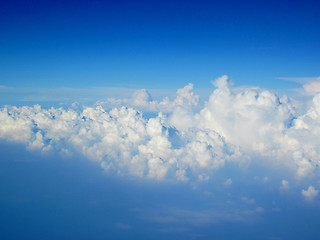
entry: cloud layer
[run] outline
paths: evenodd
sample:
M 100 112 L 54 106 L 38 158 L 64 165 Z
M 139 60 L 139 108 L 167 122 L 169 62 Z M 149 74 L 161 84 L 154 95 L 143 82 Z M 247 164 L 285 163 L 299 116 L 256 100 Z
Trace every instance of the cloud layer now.
M 7 106 L 0 109 L 0 138 L 25 144 L 28 149 L 49 152 L 55 151 L 65 156 L 80 154 L 92 160 L 99 162 L 104 169 L 121 174 L 135 175 L 155 179 L 171 178 L 186 181 L 192 178 L 201 181 L 207 181 L 214 170 L 224 167 L 229 161 L 241 164 L 263 159 L 272 165 L 288 167 L 299 178 L 318 173 L 320 150 L 320 93 L 313 92 L 312 101 L 308 104 L 308 109 L 299 115 L 287 97 L 280 98 L 272 92 L 256 88 L 234 88 L 228 76 L 223 76 L 213 82 L 215 89 L 201 110 L 196 110 L 200 97 L 193 93 L 192 83 L 178 90 L 176 98 L 172 101 L 166 98 L 159 102 L 152 99 L 146 90 L 140 90 L 134 93 L 131 99 L 111 99 L 97 103 L 96 107 L 71 108 L 67 109 L 59 108 L 44 109 L 38 105 L 31 107 L 21 107 Z M 141 111 L 156 112 L 156 117 L 146 118 Z
M 190 170 L 195 173 L 207 174 L 208 169 L 215 169 L 223 166 L 226 161 L 230 161 L 239 155 L 238 149 L 234 145 L 226 144 L 221 136 L 214 131 L 197 129 L 186 132 L 181 132 L 168 125 L 168 121 L 164 115 L 160 113 L 156 118 L 145 119 L 141 113 L 131 108 L 122 107 L 106 111 L 100 106 L 93 108 L 88 107 L 79 112 L 72 109 L 65 110 L 52 108 L 48 110 L 43 109 L 39 106 L 33 107 L 6 107 L 1 109 L 0 116 L 1 123 L 0 136 L 10 141 L 24 143 L 31 150 L 39 150 L 44 152 L 57 151 L 64 155 L 79 153 L 92 160 L 101 162 L 101 166 L 108 170 L 113 170 L 121 174 L 130 174 L 152 178 L 161 179 L 168 175 L 183 180 L 187 180 L 186 172 Z

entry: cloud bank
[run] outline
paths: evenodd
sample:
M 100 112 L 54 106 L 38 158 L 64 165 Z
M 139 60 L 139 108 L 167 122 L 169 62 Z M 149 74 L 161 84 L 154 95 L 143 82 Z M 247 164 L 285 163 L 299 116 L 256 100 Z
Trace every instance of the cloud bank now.
M 58 152 L 65 156 L 80 154 L 91 160 L 99 162 L 104 169 L 126 175 L 134 175 L 154 179 L 169 179 L 207 181 L 216 169 L 222 168 L 230 162 L 240 165 L 263 159 L 276 167 L 280 166 L 288 168 L 299 178 L 318 174 L 320 150 L 320 93 L 315 91 L 306 111 L 299 115 L 288 97 L 278 97 L 275 93 L 255 87 L 235 88 L 228 76 L 222 76 L 213 82 L 215 88 L 205 105 L 198 110 L 199 95 L 194 94 L 192 83 L 178 90 L 175 100 L 165 98 L 159 102 L 152 99 L 146 90 L 140 90 L 134 93 L 131 99 L 109 99 L 98 103 L 93 107 L 71 108 L 67 109 L 59 108 L 43 109 L 40 105 L 18 107 L 6 106 L 0 109 L 0 138 L 13 142 L 25 144 L 28 149 L 44 152 Z M 145 117 L 144 112 L 156 112 L 156 117 Z M 282 182 L 283 188 L 288 185 Z

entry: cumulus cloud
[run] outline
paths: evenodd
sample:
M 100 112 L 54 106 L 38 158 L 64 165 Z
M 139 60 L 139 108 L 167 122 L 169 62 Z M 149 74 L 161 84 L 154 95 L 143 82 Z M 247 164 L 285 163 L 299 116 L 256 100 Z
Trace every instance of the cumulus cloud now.
M 256 88 L 236 88 L 232 87 L 233 83 L 227 76 L 223 76 L 212 82 L 216 87 L 203 109 L 199 113 L 195 114 L 187 109 L 176 108 L 173 112 L 170 121 L 179 130 L 184 131 L 190 128 L 207 129 L 213 130 L 223 137 L 227 142 L 238 146 L 245 152 L 252 156 L 258 154 L 259 156 L 267 158 L 277 164 L 285 164 L 296 170 L 297 176 L 303 177 L 313 172 L 319 163 L 319 147 L 320 143 L 318 137 L 320 130 L 320 94 L 316 94 L 308 110 L 303 114 L 296 117 L 294 108 L 287 97 L 280 98 L 275 94 L 269 91 Z
M 173 111 L 177 107 L 190 107 L 197 106 L 199 101 L 199 96 L 193 92 L 193 86 L 192 82 L 183 88 L 177 90 L 175 99 L 171 100 L 167 97 L 164 98 L 160 101 L 153 100 L 153 99 L 149 93 L 146 89 L 137 90 L 133 92 L 131 98 L 125 98 L 121 99 L 113 98 L 109 98 L 105 101 L 98 102 L 100 105 L 108 107 L 117 107 L 124 106 L 131 107 L 146 111 L 153 112 L 159 112 L 168 113 Z
M 267 150 L 272 149 L 273 138 L 286 128 L 286 122 L 290 121 L 291 114 L 288 105 L 274 94 L 268 91 L 253 88 L 249 88 L 240 90 L 232 88 L 232 83 L 227 76 L 223 76 L 215 81 L 214 84 L 217 88 L 211 95 L 206 105 L 196 117 L 202 128 L 209 128 L 217 131 L 229 141 L 237 145 L 241 146 L 247 150 L 257 150 L 263 152 L 267 152 Z
M 232 179 L 230 178 L 228 178 L 224 183 L 225 186 L 230 186 L 232 183 Z
M 317 196 L 319 191 L 317 190 L 311 185 L 312 186 L 308 186 L 310 187 L 306 190 L 303 189 L 301 192 L 304 197 L 308 200 L 312 200 Z
M 280 189 L 284 190 L 289 188 L 289 182 L 286 180 L 282 180 L 281 183 Z
M 263 159 L 275 166 L 286 166 L 299 177 L 315 174 L 320 158 L 320 94 L 315 93 L 306 111 L 298 116 L 288 97 L 279 97 L 272 92 L 255 87 L 235 88 L 231 80 L 225 75 L 212 82 L 215 88 L 205 105 L 197 112 L 194 107 L 198 105 L 199 96 L 194 94 L 192 83 L 178 90 L 175 99 L 165 98 L 161 101 L 155 101 L 145 89 L 134 92 L 131 98 L 113 99 L 98 103 L 93 107 L 78 107 L 79 103 L 68 109 L 58 108 L 44 109 L 38 105 L 31 107 L 21 107 L 7 106 L 0 109 L 0 138 L 13 142 L 24 143 L 29 150 L 36 150 L 44 152 L 56 151 L 65 156 L 80 154 L 92 160 L 99 162 L 104 169 L 122 174 L 129 174 L 154 179 L 174 178 L 183 181 L 194 179 L 198 181 L 208 181 L 214 170 L 224 167 L 229 162 L 246 163 Z M 145 117 L 141 110 L 156 112 L 155 117 Z M 283 180 L 282 189 L 288 185 Z M 231 184 L 231 179 L 224 184 Z
M 93 108 L 88 107 L 79 112 L 72 109 L 53 108 L 46 110 L 37 105 L 33 107 L 5 107 L 1 109 L 0 114 L 1 125 L 0 130 L 0 137 L 10 141 L 24 143 L 29 150 L 50 151 L 57 151 L 62 154 L 79 153 L 94 161 L 98 161 L 105 170 L 113 170 L 121 174 L 130 174 L 155 179 L 162 179 L 166 177 L 176 177 L 181 180 L 188 180 L 187 171 L 193 172 L 199 175 L 199 180 L 206 180 L 208 170 L 217 169 L 238 156 L 237 148 L 224 142 L 222 138 L 216 132 L 208 130 L 192 130 L 183 133 L 168 125 L 165 116 L 160 113 L 156 118 L 145 119 L 141 113 L 131 108 L 116 108 L 108 111 L 100 106 Z
M 320 77 L 319 80 L 316 82 L 311 82 L 303 85 L 303 87 L 305 91 L 308 95 L 313 95 L 319 93 L 320 93 Z

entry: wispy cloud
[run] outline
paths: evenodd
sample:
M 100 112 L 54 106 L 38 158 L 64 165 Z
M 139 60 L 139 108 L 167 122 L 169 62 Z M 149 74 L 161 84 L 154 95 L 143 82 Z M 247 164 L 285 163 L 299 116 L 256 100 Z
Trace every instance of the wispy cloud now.
M 294 78 L 286 77 L 280 77 L 282 78 L 277 78 L 277 79 L 289 81 L 295 82 L 299 83 L 303 85 L 303 91 L 299 91 L 303 93 L 301 94 L 305 94 L 310 96 L 320 93 L 320 77 L 298 77 Z
M 2 85 L 0 85 L 0 90 L 10 89 L 12 88 Z
M 256 203 L 255 199 L 251 199 L 246 197 L 242 197 L 241 200 L 243 203 L 250 204 L 255 204 Z
M 312 82 L 318 82 L 320 81 L 320 77 L 277 77 L 276 79 L 289 81 L 298 82 L 296 83 L 306 84 Z
M 240 209 L 236 208 L 224 209 L 211 209 L 193 210 L 176 207 L 160 209 L 158 211 L 144 212 L 144 217 L 150 221 L 156 222 L 163 225 L 180 226 L 210 226 L 219 224 L 224 223 L 230 223 L 249 222 L 253 222 L 260 218 L 260 216 L 263 212 L 263 208 L 260 207 L 252 209 L 248 209 L 244 208 Z
M 130 225 L 122 223 L 117 223 L 116 222 L 115 227 L 121 230 L 131 230 L 132 228 Z
M 7 101 L 5 100 L 14 98 L 14 102 L 25 105 L 30 105 L 30 103 L 62 103 L 69 104 L 73 102 L 79 102 L 85 105 L 92 105 L 99 100 L 101 105 L 104 102 L 108 104 L 109 108 L 112 106 L 115 107 L 131 104 L 135 94 L 143 90 L 131 88 L 109 87 L 101 87 L 79 88 L 68 88 L 64 87 L 58 88 L 19 88 L 3 86 L 0 86 L 0 90 L 3 95 L 0 104 L 5 105 L 10 104 L 11 101 Z M 152 90 L 151 88 L 150 92 L 158 98 L 162 98 L 164 96 L 170 96 L 170 98 L 175 96 L 175 90 L 161 89 Z

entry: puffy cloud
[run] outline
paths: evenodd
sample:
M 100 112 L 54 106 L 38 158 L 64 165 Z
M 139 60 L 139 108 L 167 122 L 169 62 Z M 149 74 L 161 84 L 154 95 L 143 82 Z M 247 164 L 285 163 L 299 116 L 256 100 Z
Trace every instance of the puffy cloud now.
M 170 118 L 171 124 L 181 131 L 185 131 L 191 128 L 204 129 L 212 130 L 222 136 L 227 142 L 239 147 L 248 155 L 253 156 L 257 155 L 268 159 L 275 164 L 282 164 L 296 170 L 297 176 L 303 177 L 313 172 L 319 163 L 320 149 L 319 135 L 320 131 L 320 94 L 316 94 L 308 110 L 300 116 L 295 115 L 294 108 L 287 97 L 280 98 L 275 94 L 269 91 L 256 88 L 232 88 L 233 83 L 227 76 L 223 76 L 212 82 L 216 87 L 204 107 L 199 113 L 195 114 L 189 109 L 176 108 L 173 112 Z
M 198 177 L 198 180 L 201 181 L 208 181 L 210 177 L 208 175 L 204 174 L 200 174 Z
M 201 175 L 204 181 L 207 177 L 208 170 L 217 169 L 237 155 L 233 146 L 226 144 L 218 134 L 212 131 L 192 130 L 183 133 L 168 125 L 166 118 L 163 114 L 159 113 L 157 117 L 147 119 L 143 117 L 142 113 L 130 108 L 115 108 L 109 111 L 100 106 L 94 108 L 86 107 L 81 111 L 58 109 L 53 108 L 46 110 L 37 105 L 33 107 L 4 107 L 0 112 L 1 125 L 0 130 L 0 136 L 10 141 L 25 143 L 29 150 L 56 151 L 65 156 L 75 153 L 81 154 L 92 160 L 100 162 L 101 166 L 107 170 L 113 170 L 121 174 L 131 174 L 154 179 L 162 179 L 167 176 L 177 178 L 184 181 L 188 180 L 187 171 Z
M 268 91 L 256 88 L 236 89 L 232 88 L 232 83 L 225 75 L 215 81 L 214 84 L 217 88 L 211 95 L 206 105 L 196 117 L 201 128 L 208 128 L 216 131 L 226 138 L 226 140 L 244 148 L 249 151 L 253 150 L 257 150 L 261 152 L 265 152 L 274 148 L 273 143 L 275 138 L 285 129 L 287 124 L 291 117 L 291 113 L 287 103 L 284 102 L 274 94 Z
M 317 196 L 319 191 L 317 190 L 311 185 L 312 186 L 308 186 L 310 187 L 306 190 L 303 189 L 301 192 L 304 197 L 308 200 L 312 200 Z
M 319 76 L 318 81 L 308 83 L 303 85 L 304 91 L 305 89 L 306 94 L 311 95 L 312 95 L 316 94 L 320 92 L 320 78 Z
M 236 88 L 227 76 L 222 76 L 213 82 L 215 88 L 208 100 L 200 111 L 195 112 L 194 106 L 198 105 L 199 97 L 193 93 L 193 85 L 190 84 L 178 90 L 175 100 L 165 98 L 159 102 L 152 99 L 145 89 L 134 92 L 131 99 L 110 99 L 93 107 L 80 107 L 76 105 L 69 109 L 58 108 L 44 109 L 38 105 L 31 107 L 3 107 L 0 111 L 0 137 L 9 141 L 24 143 L 28 149 L 46 152 L 56 151 L 65 156 L 81 154 L 92 160 L 99 162 L 104 169 L 122 174 L 130 174 L 154 179 L 175 178 L 184 181 L 195 179 L 199 181 L 208 181 L 214 170 L 221 168 L 228 162 L 246 163 L 263 159 L 275 167 L 285 166 L 295 172 L 298 177 L 315 174 L 320 160 L 320 94 L 316 93 L 306 111 L 298 116 L 287 97 L 280 98 L 272 92 L 254 87 Z M 159 113 L 154 117 L 146 118 L 142 113 L 133 107 Z M 131 107 L 109 107 L 115 104 L 126 105 Z M 281 187 L 285 188 L 288 184 L 284 180 Z
M 118 107 L 122 106 L 133 107 L 142 110 L 152 112 L 161 112 L 168 113 L 173 111 L 177 107 L 190 107 L 197 106 L 199 101 L 199 96 L 193 92 L 193 84 L 191 83 L 182 88 L 177 90 L 175 99 L 171 101 L 167 96 L 160 101 L 153 100 L 149 92 L 145 89 L 137 90 L 132 94 L 131 98 L 118 99 L 114 98 L 109 98 L 105 101 L 98 102 L 99 105 L 110 107 Z
M 225 186 L 230 186 L 232 183 L 232 179 L 230 178 L 228 178 L 224 183 Z
M 283 189 L 284 190 L 289 188 L 289 182 L 287 180 L 283 180 L 281 181 L 281 185 L 280 189 Z

